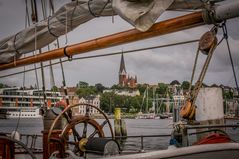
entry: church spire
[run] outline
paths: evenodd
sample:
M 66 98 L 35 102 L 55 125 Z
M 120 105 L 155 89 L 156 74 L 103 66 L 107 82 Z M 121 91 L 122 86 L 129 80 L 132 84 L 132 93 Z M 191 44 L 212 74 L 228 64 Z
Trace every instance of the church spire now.
M 120 65 L 119 74 L 126 74 L 127 72 L 126 71 L 124 59 L 123 52 L 122 52 L 121 56 L 121 60 Z

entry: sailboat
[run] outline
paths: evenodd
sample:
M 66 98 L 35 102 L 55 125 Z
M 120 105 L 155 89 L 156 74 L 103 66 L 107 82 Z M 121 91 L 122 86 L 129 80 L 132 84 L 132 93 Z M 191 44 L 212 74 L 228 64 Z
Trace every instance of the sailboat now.
M 33 17 L 35 24 L 16 34 L 0 41 L 0 71 L 65 57 L 70 61 L 75 59 L 71 56 L 78 54 L 84 54 L 91 51 L 145 39 L 175 32 L 206 24 L 214 24 L 216 28 L 220 26 L 224 27 L 224 21 L 239 16 L 239 1 L 233 1 L 227 4 L 221 5 L 217 5 L 218 0 L 207 1 L 189 0 L 191 1 L 175 0 L 155 0 L 145 1 L 119 0 L 85 1 L 73 1 L 63 6 L 51 16 L 42 21 L 37 21 L 37 17 L 35 13 Z M 122 156 L 119 154 L 120 150 L 114 136 L 111 125 L 106 115 L 98 108 L 92 105 L 87 105 L 87 111 L 85 116 L 72 116 L 71 109 L 80 105 L 69 105 L 63 111 L 57 108 L 53 108 L 54 118 L 50 125 L 44 125 L 43 138 L 43 155 L 38 153 L 35 154 L 21 142 L 13 138 L 2 135 L 0 137 L 0 154 L 2 158 L 18 158 L 26 154 L 16 153 L 14 144 L 18 144 L 33 158 L 83 158 L 89 153 L 97 152 L 105 155 L 120 155 L 111 158 L 117 159 L 128 158 L 128 159 L 163 158 L 170 158 L 174 159 L 179 158 L 191 159 L 216 157 L 218 159 L 228 158 L 235 159 L 239 157 L 239 144 L 226 142 L 220 143 L 217 139 L 215 144 L 200 144 L 193 146 L 188 146 L 188 135 L 187 130 L 194 128 L 183 124 L 176 125 L 174 136 L 171 143 L 177 145 L 176 141 L 181 141 L 183 148 L 178 148 L 174 147 L 168 150 L 151 152 Z M 79 43 L 52 50 L 26 57 L 23 55 L 29 52 L 38 50 L 42 52 L 41 48 L 57 39 L 57 37 L 75 28 L 79 25 L 95 17 L 101 16 L 111 16 L 116 14 L 120 15 L 125 20 L 137 28 L 126 31 Z M 189 14 L 159 22 L 155 24 L 156 19 L 167 9 L 200 9 L 197 11 Z M 195 116 L 194 100 L 197 95 L 202 83 L 205 72 L 203 72 L 199 84 L 194 87 L 198 89 L 193 92 L 194 97 L 184 108 L 185 111 L 181 113 L 183 117 L 187 118 L 186 121 L 192 121 Z M 212 42 L 212 46 L 216 46 L 214 36 L 206 34 L 206 38 L 201 41 L 205 47 L 204 53 L 211 55 L 213 50 L 207 47 L 208 42 Z M 105 118 L 102 124 L 91 118 L 89 111 L 96 108 Z M 103 129 L 107 126 L 110 129 L 111 135 L 110 139 L 105 137 Z M 83 124 L 83 135 L 79 135 L 76 125 L 80 123 Z M 91 135 L 87 136 L 87 126 L 92 125 L 95 129 Z M 47 108 L 43 107 L 43 112 L 46 114 L 50 112 Z M 50 118 L 45 115 L 44 120 L 48 123 Z M 224 127 L 228 127 L 224 125 L 217 125 L 213 128 Z M 229 141 L 223 136 L 218 136 L 225 141 Z M 200 143 L 207 143 L 205 140 L 210 140 L 209 137 Z M 64 122 L 66 125 L 62 128 L 60 124 Z M 204 128 L 205 126 L 201 125 L 195 128 Z M 177 129 L 184 130 L 177 134 Z M 236 128 L 239 125 L 228 125 Z M 43 64 L 42 71 L 44 73 Z M 68 137 L 73 134 L 73 137 Z

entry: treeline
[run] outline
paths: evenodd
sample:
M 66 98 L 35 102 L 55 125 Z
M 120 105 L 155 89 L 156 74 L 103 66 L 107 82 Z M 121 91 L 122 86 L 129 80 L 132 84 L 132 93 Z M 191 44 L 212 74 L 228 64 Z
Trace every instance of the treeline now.
M 148 105 L 149 110 L 152 106 L 152 99 L 157 96 L 158 97 L 166 97 L 168 94 L 170 98 L 172 98 L 173 93 L 169 91 L 169 84 L 162 83 L 158 83 L 158 85 L 151 86 L 147 84 L 138 84 L 136 88 L 135 89 L 131 89 L 126 87 L 122 87 L 118 85 L 114 85 L 111 87 L 106 87 L 104 86 L 100 83 L 98 83 L 93 86 L 89 85 L 87 82 L 81 81 L 76 85 L 77 89 L 76 93 L 79 97 L 83 97 L 91 95 L 100 95 L 101 107 L 105 112 L 113 113 L 114 108 L 116 107 L 120 107 L 125 112 L 133 113 L 141 111 L 146 111 L 144 106 Z M 113 90 L 132 91 L 136 91 L 137 89 L 140 93 L 140 95 L 138 96 L 133 96 L 117 95 Z M 189 87 L 189 82 L 185 81 L 180 86 L 180 88 L 184 89 L 188 89 Z M 149 91 L 147 93 L 148 97 L 148 101 L 146 98 L 146 89 Z M 104 90 L 112 90 L 111 92 L 105 92 L 103 93 Z M 144 102 L 143 103 L 143 98 L 145 98 Z

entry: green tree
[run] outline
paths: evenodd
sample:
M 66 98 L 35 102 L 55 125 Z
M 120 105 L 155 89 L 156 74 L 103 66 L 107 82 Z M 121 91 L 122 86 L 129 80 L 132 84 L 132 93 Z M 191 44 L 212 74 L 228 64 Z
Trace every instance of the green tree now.
M 79 81 L 79 84 L 78 82 L 77 87 L 82 88 L 86 88 L 90 85 L 88 83 L 83 81 Z
M 96 95 L 97 93 L 96 89 L 94 88 L 96 87 L 90 86 L 92 87 L 82 88 L 77 89 L 76 94 L 80 97 L 85 97 L 91 95 Z
M 110 113 L 114 113 L 113 112 L 115 106 L 114 103 L 115 95 L 116 97 L 115 93 L 111 92 L 105 92 L 107 93 L 103 93 L 100 98 L 101 103 L 100 106 L 101 104 L 101 109 L 106 112 Z
M 188 90 L 190 86 L 190 82 L 187 81 L 183 81 L 181 87 L 183 90 Z
M 223 92 L 223 98 L 226 99 L 232 99 L 233 97 L 233 92 L 229 91 L 230 92 Z
M 116 84 L 112 86 L 111 89 L 122 90 L 123 89 L 127 89 L 127 88 Z
M 51 91 L 56 92 L 58 91 L 58 87 L 57 86 L 53 86 L 51 89 Z
M 167 84 L 162 83 L 158 83 L 158 88 L 156 89 L 156 93 L 162 95 L 160 96 L 165 96 L 166 94 L 166 92 L 168 88 Z
M 141 95 L 143 95 L 147 87 L 147 84 L 139 84 L 138 83 L 137 88 L 139 91 Z
M 8 88 L 11 87 L 5 84 L 1 83 L 0 83 L 0 88 Z
M 102 93 L 105 88 L 101 83 L 97 83 L 96 85 L 95 83 L 95 87 L 97 91 L 97 92 Z

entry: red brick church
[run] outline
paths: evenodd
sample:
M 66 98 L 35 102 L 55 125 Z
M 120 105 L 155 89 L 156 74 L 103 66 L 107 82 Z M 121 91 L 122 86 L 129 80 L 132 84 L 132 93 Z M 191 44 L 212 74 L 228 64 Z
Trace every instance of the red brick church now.
M 137 76 L 133 77 L 127 74 L 125 65 L 123 53 L 122 52 L 121 59 L 119 73 L 119 85 L 123 87 L 136 88 L 137 82 Z

